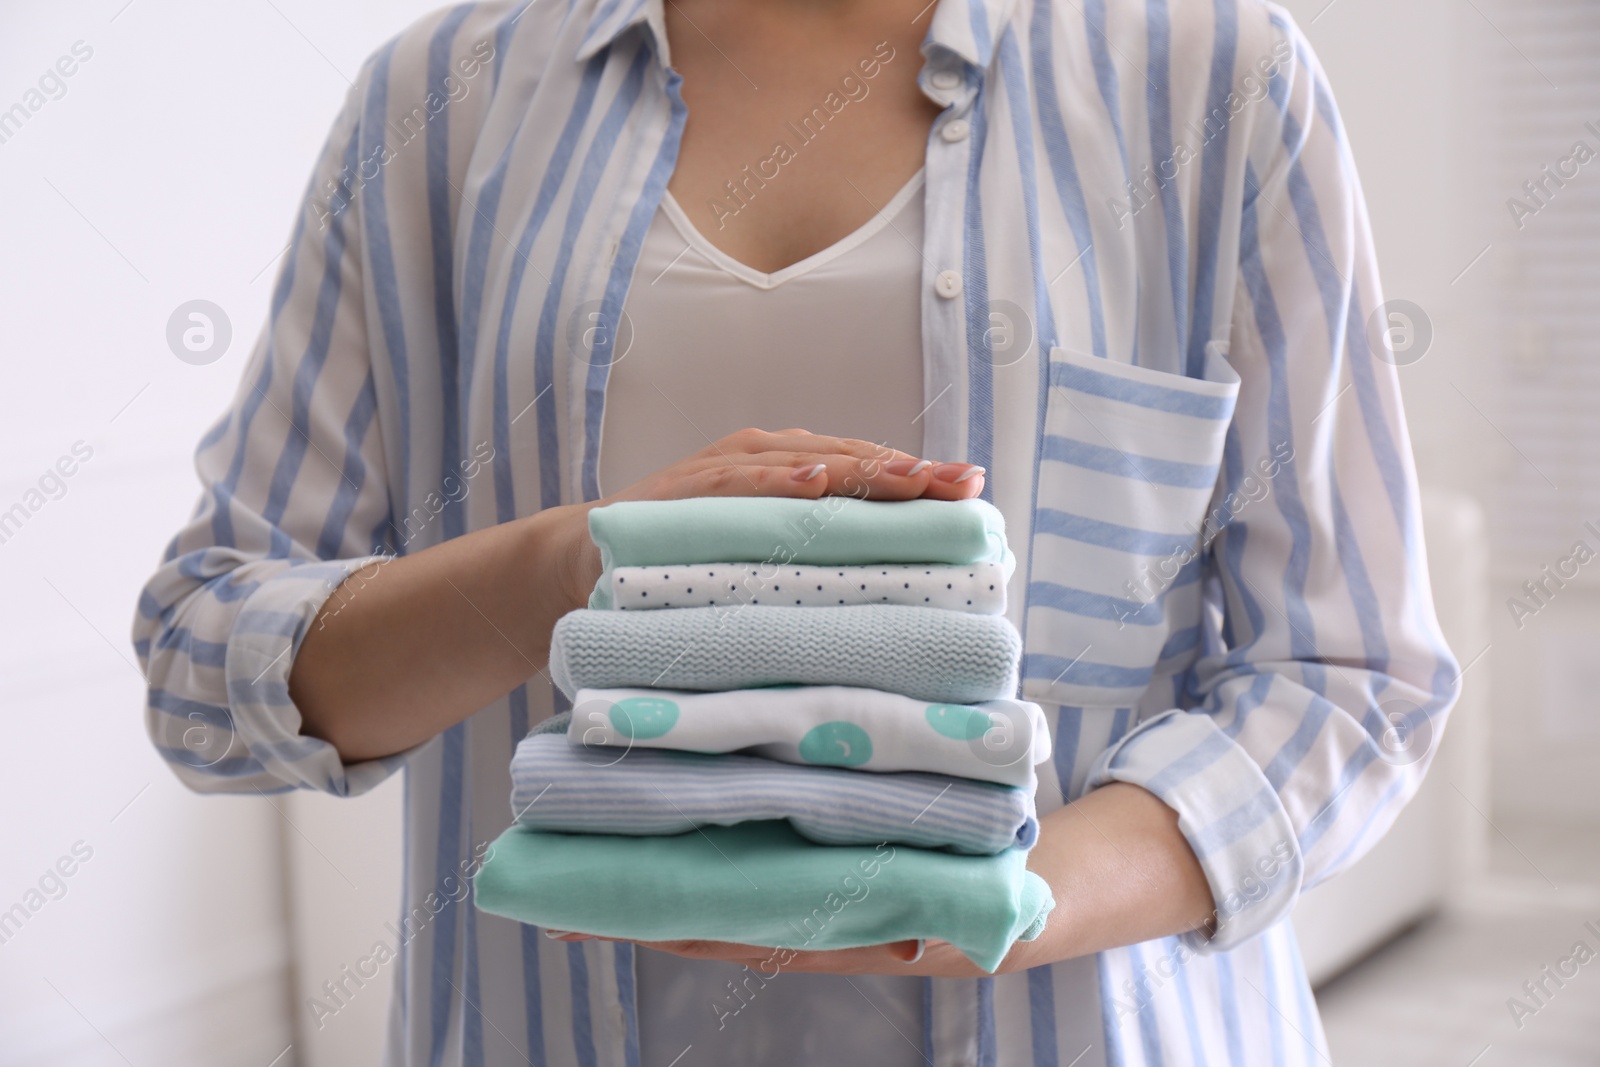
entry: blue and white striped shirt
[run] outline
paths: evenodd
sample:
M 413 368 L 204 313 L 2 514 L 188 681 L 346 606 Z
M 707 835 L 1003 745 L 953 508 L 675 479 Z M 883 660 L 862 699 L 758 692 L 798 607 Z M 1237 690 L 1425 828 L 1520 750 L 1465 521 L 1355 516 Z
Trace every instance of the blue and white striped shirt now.
M 1143 785 L 1174 807 L 1214 889 L 1221 926 L 1215 938 L 1173 937 L 991 979 L 926 980 L 924 1044 L 934 1064 L 1310 1065 L 1324 1059 L 1321 1029 L 1287 918 L 1299 892 L 1361 857 L 1416 789 L 1457 689 L 1457 668 L 1433 618 L 1409 446 L 1394 369 L 1367 324 L 1382 301 L 1361 190 L 1329 85 L 1303 34 L 1279 6 L 1247 0 L 940 0 L 930 20 L 919 84 L 944 110 L 927 142 L 924 307 L 925 455 L 984 464 L 1018 556 L 1009 614 L 1025 634 L 1023 697 L 1045 705 L 1055 745 L 1039 787 L 1041 815 L 1113 778 Z M 406 766 L 405 928 L 387 1064 L 640 1065 L 630 945 L 556 942 L 472 908 L 459 887 L 508 818 L 509 756 L 529 727 L 562 708 L 541 677 L 405 755 L 346 766 L 329 744 L 302 735 L 287 686 L 294 651 L 334 585 L 376 554 L 403 553 L 541 509 L 593 498 L 612 335 L 573 324 L 618 321 L 644 233 L 673 169 L 686 112 L 665 47 L 662 0 L 552 0 L 467 4 L 429 17 L 381 49 L 363 68 L 314 176 L 238 397 L 197 450 L 205 496 L 140 598 L 133 639 L 149 678 L 148 729 L 182 781 L 203 792 L 361 791 Z

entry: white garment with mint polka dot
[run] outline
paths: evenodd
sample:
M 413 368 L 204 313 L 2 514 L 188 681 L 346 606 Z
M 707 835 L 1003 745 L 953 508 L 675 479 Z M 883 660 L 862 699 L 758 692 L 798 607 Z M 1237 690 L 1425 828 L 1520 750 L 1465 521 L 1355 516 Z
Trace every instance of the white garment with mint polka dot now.
M 1052 745 L 1043 710 L 1032 702 L 1000 698 L 971 705 L 926 701 L 883 690 L 831 685 L 783 685 L 741 690 L 685 691 L 657 688 L 584 688 L 577 691 L 567 741 L 588 751 L 594 762 L 604 763 L 637 748 L 713 753 L 741 753 L 788 763 L 838 767 L 870 772 L 922 772 L 1020 787 L 1030 792 L 1036 787 L 1035 765 L 1050 758 Z

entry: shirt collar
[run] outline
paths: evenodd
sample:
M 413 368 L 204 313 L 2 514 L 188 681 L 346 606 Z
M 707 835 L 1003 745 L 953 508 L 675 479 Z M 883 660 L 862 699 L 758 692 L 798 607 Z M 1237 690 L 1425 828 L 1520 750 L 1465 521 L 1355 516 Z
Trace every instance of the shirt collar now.
M 597 0 L 583 39 L 577 53 L 577 61 L 584 62 L 635 26 L 641 24 L 647 25 L 655 38 L 656 53 L 664 64 L 668 63 L 663 14 L 664 0 Z
M 999 37 L 1003 34 L 1017 4 L 1017 0 L 938 0 L 928 35 L 922 47 L 925 56 L 932 56 L 933 50 L 942 48 L 954 53 L 981 72 L 988 70 Z
M 952 52 L 981 71 L 988 69 L 998 39 L 1012 15 L 1018 0 L 935 0 L 936 4 L 928 35 L 921 49 L 926 56 L 941 48 Z M 576 56 L 579 62 L 585 61 L 638 24 L 645 24 L 655 39 L 656 53 L 664 63 L 668 62 L 664 26 L 664 0 L 598 0 Z

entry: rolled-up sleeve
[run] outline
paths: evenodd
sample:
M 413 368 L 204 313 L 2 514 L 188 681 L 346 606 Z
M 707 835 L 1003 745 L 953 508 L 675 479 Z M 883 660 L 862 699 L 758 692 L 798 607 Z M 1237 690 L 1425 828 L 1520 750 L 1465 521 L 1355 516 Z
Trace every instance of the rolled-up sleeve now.
M 405 756 L 345 765 L 333 745 L 305 735 L 287 684 L 296 653 L 330 595 L 360 595 L 342 584 L 353 572 L 368 577 L 380 569 L 390 510 L 365 316 L 361 256 L 361 206 L 353 185 L 370 64 L 350 92 L 315 169 L 272 295 L 268 320 L 245 368 L 236 397 L 200 443 L 195 460 L 203 491 L 199 505 L 142 591 L 133 624 L 133 643 L 147 679 L 146 727 L 159 752 L 185 784 L 200 792 L 275 792 L 307 787 L 347 796 L 370 788 L 400 765 Z
M 1191 704 L 1149 718 L 1098 757 L 1088 785 L 1124 780 L 1147 788 L 1172 807 L 1207 876 L 1216 901 L 1216 932 L 1190 935 L 1201 952 L 1232 948 L 1288 916 L 1301 890 L 1354 863 L 1382 835 L 1423 779 L 1459 687 L 1459 671 L 1435 618 L 1423 543 L 1416 482 L 1394 361 L 1370 323 L 1382 302 L 1367 212 L 1339 115 L 1320 65 L 1300 29 L 1279 6 L 1266 5 L 1275 33 L 1292 48 L 1249 130 L 1237 287 L 1227 356 L 1243 380 L 1204 543 L 1210 620 L 1206 643 L 1187 685 Z

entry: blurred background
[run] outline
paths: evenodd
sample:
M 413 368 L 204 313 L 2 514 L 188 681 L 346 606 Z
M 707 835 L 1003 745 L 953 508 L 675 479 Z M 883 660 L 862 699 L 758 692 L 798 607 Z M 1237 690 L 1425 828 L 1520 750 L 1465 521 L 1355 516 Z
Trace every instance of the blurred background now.
M 355 802 L 310 795 L 203 799 L 187 794 L 156 756 L 141 726 L 142 686 L 127 635 L 137 591 L 197 499 L 191 449 L 231 394 L 257 331 L 312 159 L 359 63 L 386 38 L 435 5 L 429 0 L 99 0 L 0 7 L 0 292 L 6 357 L 0 372 L 0 706 L 6 726 L 0 786 L 0 1067 L 185 1064 L 305 1067 L 377 1065 L 392 973 L 369 980 L 337 1014 L 317 1019 L 306 1001 L 380 939 L 398 910 L 400 777 Z M 1296 919 L 1338 1067 L 1600 1064 L 1600 921 L 1600 470 L 1600 5 L 1590 0 L 1297 0 L 1284 5 L 1313 39 L 1340 101 L 1370 207 L 1424 495 L 1433 580 L 1446 631 L 1464 667 L 1465 693 L 1424 790 L 1379 848 L 1351 873 L 1307 895 Z

